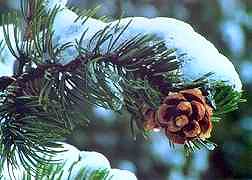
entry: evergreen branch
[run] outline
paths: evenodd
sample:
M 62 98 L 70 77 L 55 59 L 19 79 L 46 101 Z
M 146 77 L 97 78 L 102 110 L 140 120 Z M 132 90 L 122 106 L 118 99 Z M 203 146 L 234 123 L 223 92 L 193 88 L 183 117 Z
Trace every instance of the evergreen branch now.
M 209 98 L 213 97 L 217 109 L 216 114 L 228 112 L 235 109 L 240 98 L 239 94 L 232 91 L 231 87 L 220 88 L 216 85 L 218 93 L 214 94 L 211 88 L 207 87 L 208 83 L 207 79 L 212 73 L 207 74 L 201 78 L 191 82 L 186 82 L 180 78 L 179 70 L 182 62 L 174 55 L 175 50 L 168 49 L 163 41 L 152 35 L 146 35 L 140 34 L 118 44 L 120 38 L 124 34 L 130 23 L 124 26 L 120 26 L 120 22 L 114 26 L 110 25 L 94 34 L 87 46 L 83 48 L 83 43 L 87 30 L 85 30 L 78 41 L 57 45 L 53 44 L 53 20 L 61 9 L 57 6 L 45 15 L 41 3 L 35 4 L 30 0 L 27 6 L 25 4 L 22 12 L 30 34 L 26 37 L 18 30 L 21 20 L 17 14 L 4 16 L 3 20 L 7 24 L 11 21 L 15 24 L 13 29 L 14 33 L 13 39 L 10 35 L 10 26 L 4 25 L 4 33 L 6 44 L 18 62 L 18 71 L 13 77 L 0 77 L 0 89 L 1 93 L 0 100 L 0 134 L 1 164 L 7 161 L 8 165 L 18 166 L 18 160 L 28 170 L 34 174 L 41 173 L 36 167 L 36 163 L 50 163 L 49 159 L 44 159 L 43 155 L 52 156 L 55 152 L 50 149 L 58 146 L 56 142 L 67 136 L 80 121 L 76 120 L 79 112 L 76 107 L 84 101 L 118 112 L 124 107 L 132 116 L 131 121 L 131 127 L 133 134 L 135 124 L 145 136 L 146 132 L 143 127 L 143 119 L 142 106 L 147 105 L 156 110 L 165 96 L 172 92 L 195 87 L 200 88 Z M 65 65 L 61 64 L 61 53 L 68 47 L 75 48 L 78 53 L 77 57 Z M 193 141 L 188 141 L 185 145 L 186 150 L 193 151 L 201 147 L 214 147 L 207 141 L 199 139 Z M 87 17 L 82 14 L 75 21 L 81 20 L 86 23 Z M 35 8 L 34 13 L 31 7 Z M 15 157 L 18 151 L 18 158 Z
M 214 94 L 213 97 L 216 110 L 215 109 L 214 115 L 215 117 L 222 116 L 222 115 L 238 109 L 239 103 L 246 102 L 246 100 L 242 98 L 242 92 L 238 92 L 233 90 L 232 87 L 226 85 L 222 82 L 217 82 L 215 86 Z
M 28 65 L 31 61 L 31 54 L 33 54 L 33 43 L 30 39 L 26 39 L 24 33 L 20 27 L 22 27 L 23 20 L 22 19 L 17 12 L 13 12 L 15 13 L 10 13 L 2 15 L 2 19 L 4 23 L 3 27 L 3 31 L 6 45 L 10 51 L 12 55 L 16 58 L 16 61 L 18 65 L 17 70 L 15 73 L 16 77 L 17 76 L 21 75 L 24 71 L 24 67 Z M 10 24 L 11 21 L 14 24 Z
M 94 49 L 65 65 L 49 62 L 42 64 L 38 64 L 36 68 L 32 68 L 28 71 L 13 78 L 8 78 L 8 83 L 3 76 L 1 79 L 7 84 L 0 86 L 5 95 L 2 97 L 3 103 L 1 110 L 1 131 L 3 134 L 1 141 L 3 158 L 10 164 L 17 164 L 14 154 L 9 152 L 19 151 L 19 157 L 24 167 L 36 171 L 36 169 L 29 167 L 38 161 L 45 162 L 36 154 L 46 152 L 51 153 L 48 148 L 55 146 L 52 142 L 66 136 L 69 131 L 71 131 L 76 123 L 72 115 L 72 111 L 77 104 L 82 100 L 87 100 L 94 104 L 115 110 L 120 110 L 113 103 L 114 99 L 118 99 L 115 93 L 115 89 L 111 88 L 111 84 L 117 84 L 120 93 L 123 89 L 119 86 L 126 83 L 128 78 L 130 80 L 135 80 L 143 78 L 149 78 L 157 72 L 156 66 L 161 66 L 161 59 L 165 59 L 163 65 L 171 60 L 171 58 L 165 58 L 169 53 L 162 53 L 165 48 L 164 43 L 158 42 L 149 47 L 149 42 L 155 39 L 154 37 L 146 36 L 141 36 L 135 37 L 131 40 L 123 43 L 114 52 L 115 42 L 119 39 L 118 35 L 113 42 L 113 37 L 107 26 L 105 29 L 97 33 L 90 41 L 90 48 L 93 41 L 96 42 Z M 107 53 L 101 54 L 100 48 L 109 38 L 111 42 Z M 115 28 L 112 33 L 119 32 L 119 37 L 126 29 Z M 118 82 L 109 80 L 115 72 L 116 76 L 120 77 Z M 124 78 L 123 84 L 118 83 L 120 78 Z M 149 61 L 156 60 L 156 64 Z M 146 89 L 147 80 L 144 84 Z M 136 67 L 140 65 L 140 69 Z
M 64 117 L 56 117 L 57 114 L 61 114 L 61 110 L 56 107 L 60 106 L 55 103 L 48 107 L 49 111 L 45 112 L 44 107 L 37 102 L 39 101 L 38 97 L 34 97 L 20 96 L 16 97 L 18 92 L 16 86 L 9 86 L 6 94 L 5 95 L 4 106 L 1 106 L 0 112 L 1 116 L 1 139 L 0 137 L 1 145 L 1 163 L 7 162 L 8 165 L 17 166 L 19 161 L 20 161 L 24 168 L 33 170 L 34 171 L 38 171 L 32 167 L 38 162 L 48 163 L 48 160 L 42 158 L 39 154 L 40 153 L 44 155 L 51 156 L 55 153 L 55 150 L 51 150 L 47 147 L 60 147 L 55 142 L 60 138 L 66 136 L 69 132 L 66 131 L 65 124 L 60 119 Z M 18 157 L 16 157 L 16 150 L 18 153 Z M 40 121 L 37 122 L 38 118 Z

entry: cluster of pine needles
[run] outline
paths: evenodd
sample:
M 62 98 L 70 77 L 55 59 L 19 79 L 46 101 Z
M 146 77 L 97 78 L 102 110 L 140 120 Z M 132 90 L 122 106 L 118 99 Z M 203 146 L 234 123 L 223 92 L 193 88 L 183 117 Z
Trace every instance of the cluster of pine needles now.
M 4 35 L 6 44 L 18 64 L 13 75 L 9 77 L 0 77 L 0 149 L 1 157 L 0 161 L 2 166 L 6 163 L 10 166 L 17 167 L 20 161 L 29 174 L 41 174 L 41 169 L 50 169 L 50 157 L 57 153 L 57 149 L 60 145 L 56 142 L 61 141 L 74 130 L 76 125 L 89 123 L 89 121 L 79 107 L 84 102 L 118 112 L 127 112 L 131 114 L 129 125 L 133 134 L 139 133 L 146 135 L 143 126 L 141 106 L 147 104 L 155 109 L 159 106 L 161 99 L 169 93 L 184 89 L 197 87 L 208 93 L 208 100 L 216 107 L 214 120 L 217 121 L 222 114 L 236 109 L 241 97 L 241 93 L 236 92 L 229 87 L 220 82 L 210 84 L 207 80 L 211 73 L 199 79 L 189 82 L 184 81 L 179 74 L 182 63 L 175 54 L 176 49 L 168 49 L 162 40 L 153 35 L 145 34 L 139 34 L 119 44 L 119 39 L 129 25 L 121 26 L 120 22 L 114 26 L 109 25 L 95 34 L 91 39 L 87 47 L 81 46 L 88 31 L 85 27 L 85 23 L 93 11 L 89 11 L 85 14 L 81 13 L 76 21 L 83 21 L 83 33 L 79 40 L 59 45 L 53 44 L 53 26 L 54 18 L 61 9 L 56 7 L 48 12 L 44 10 L 42 1 L 35 1 L 29 0 L 22 3 L 21 13 L 9 13 L 2 16 Z M 212 149 L 215 145 L 209 141 L 198 139 L 198 140 L 186 143 L 185 148 L 189 153 L 203 147 Z M 64 65 L 61 64 L 61 53 L 68 48 L 75 48 L 77 53 L 75 58 L 70 62 Z M 11 26 L 13 26 L 14 34 L 11 34 Z M 103 47 L 107 45 L 105 53 Z

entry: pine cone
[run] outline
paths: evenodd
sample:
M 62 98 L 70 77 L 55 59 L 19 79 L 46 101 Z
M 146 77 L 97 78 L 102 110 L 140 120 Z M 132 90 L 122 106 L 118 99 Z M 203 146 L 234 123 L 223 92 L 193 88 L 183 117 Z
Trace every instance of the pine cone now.
M 144 120 L 143 125 L 145 130 L 148 131 L 154 130 L 157 129 L 157 130 L 160 129 L 160 128 L 157 117 L 157 112 L 153 109 L 145 105 L 144 105 L 142 109 L 142 113 L 144 117 Z
M 166 135 L 170 138 L 172 142 L 179 144 L 184 144 L 186 140 L 191 140 L 197 137 L 203 138 L 209 138 L 212 128 L 211 120 L 212 112 L 212 108 L 206 104 L 205 98 L 202 94 L 201 90 L 196 88 L 194 89 L 190 89 L 170 94 L 165 98 L 157 111 L 157 115 L 158 123 L 161 127 L 165 129 Z

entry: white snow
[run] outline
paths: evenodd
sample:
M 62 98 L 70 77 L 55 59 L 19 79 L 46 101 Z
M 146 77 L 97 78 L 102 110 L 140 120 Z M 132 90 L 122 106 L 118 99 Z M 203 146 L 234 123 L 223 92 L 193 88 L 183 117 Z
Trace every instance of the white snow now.
M 105 169 L 108 170 L 111 168 L 108 159 L 103 155 L 97 152 L 91 152 L 83 151 L 79 153 L 80 159 L 73 167 L 70 175 L 70 179 L 76 179 L 81 172 L 82 171 L 84 170 L 87 178 L 90 177 L 90 176 L 94 171 L 101 170 Z M 67 175 L 66 177 L 68 177 Z
M 57 142 L 62 145 L 62 148 L 58 148 L 54 150 L 60 151 L 64 151 L 56 154 L 51 160 L 60 160 L 60 162 L 63 166 L 64 171 L 63 172 L 61 179 L 62 180 L 76 179 L 80 173 L 84 170 L 87 180 L 92 173 L 98 170 L 108 170 L 109 174 L 108 178 L 112 178 L 112 180 L 135 180 L 137 179 L 134 174 L 129 171 L 116 169 L 111 169 L 110 162 L 105 156 L 100 153 L 92 151 L 93 152 L 85 151 L 80 151 L 75 147 L 69 144 L 61 142 Z M 3 170 L 3 174 L 2 175 L 6 178 L 3 180 L 10 180 L 14 179 L 14 175 L 17 180 L 21 180 L 25 172 L 24 168 L 22 166 L 19 161 L 19 165 L 17 169 L 10 169 L 13 174 L 9 175 L 7 165 L 5 162 Z M 60 177 L 61 172 L 60 172 L 54 176 L 55 180 Z M 35 180 L 34 176 L 31 180 Z M 56 165 L 55 168 L 56 170 Z
M 242 85 L 239 76 L 230 60 L 220 53 L 218 51 L 212 43 L 199 34 L 194 31 L 190 25 L 178 20 L 170 18 L 157 18 L 149 19 L 141 17 L 135 17 L 133 18 L 126 18 L 121 20 L 121 25 L 125 25 L 131 20 L 133 20 L 130 25 L 126 31 L 122 36 L 121 41 L 125 40 L 132 37 L 138 33 L 147 33 L 154 34 L 163 39 L 164 39 L 168 48 L 175 48 L 176 50 L 177 57 L 184 62 L 181 70 L 182 72 L 182 77 L 187 80 L 194 80 L 210 72 L 214 72 L 214 75 L 210 77 L 210 80 L 215 81 L 219 81 L 220 80 L 224 81 L 238 91 L 241 91 Z
M 73 12 L 68 9 L 64 8 L 56 15 L 55 20 L 53 25 L 54 29 L 54 35 L 53 40 L 54 44 L 63 44 L 68 43 L 70 42 L 74 44 L 75 40 L 79 40 L 84 32 L 88 29 L 88 31 L 86 35 L 86 40 L 85 38 L 84 42 L 88 42 L 88 38 L 89 39 L 98 31 L 104 28 L 106 24 L 98 20 L 90 18 L 86 21 L 84 25 L 82 25 L 82 21 L 80 19 L 76 22 L 74 22 L 78 16 Z M 71 46 L 71 47 L 66 48 L 62 55 L 61 56 L 61 63 L 64 64 L 72 60 L 73 59 L 78 55 L 75 47 Z
M 57 143 L 63 145 L 62 146 L 62 148 L 57 148 L 54 150 L 59 151 L 63 151 L 58 153 L 57 152 L 56 156 L 55 156 L 51 159 L 54 160 L 59 161 L 57 160 L 63 161 L 68 160 L 68 164 L 72 164 L 71 163 L 78 160 L 79 159 L 79 155 L 80 151 L 75 147 L 72 145 L 65 143 L 61 142 L 59 143 L 59 142 Z M 68 157 L 71 157 L 70 162 L 68 158 Z
M 241 92 L 242 85 L 238 75 L 230 60 L 220 53 L 218 51 L 212 43 L 196 32 L 193 29 L 189 24 L 172 18 L 160 17 L 154 18 L 134 17 L 122 18 L 119 25 L 124 26 L 132 21 L 117 43 L 117 46 L 124 41 L 129 39 L 140 33 L 145 34 L 147 33 L 154 34 L 158 37 L 164 40 L 168 48 L 177 48 L 176 54 L 178 58 L 184 62 L 181 70 L 183 74 L 183 78 L 187 80 L 194 80 L 210 72 L 215 73 L 209 80 L 216 81 L 221 80 L 225 82 L 236 90 Z M 119 22 L 117 20 L 107 24 L 101 21 L 91 18 L 83 25 L 79 22 L 73 23 L 76 16 L 74 13 L 66 8 L 56 17 L 55 26 L 55 43 L 74 42 L 75 39 L 79 39 L 83 31 L 89 28 L 82 46 L 86 48 L 91 37 L 98 31 L 104 28 L 106 25 L 111 24 L 111 26 L 115 25 Z M 72 46 L 65 53 L 62 63 L 64 64 L 70 61 L 76 56 L 76 52 Z M 102 48 L 105 53 L 108 42 L 103 44 Z
M 81 175 L 81 171 L 85 170 L 85 178 L 87 178 L 88 179 L 93 172 L 99 170 L 108 170 L 109 174 L 108 178 L 112 178 L 112 180 L 137 180 L 136 176 L 132 173 L 130 171 L 115 169 L 111 169 L 110 163 L 106 157 L 100 153 L 96 152 L 82 151 L 77 150 L 76 148 L 70 145 L 63 143 L 65 149 L 69 150 L 61 155 L 57 155 L 57 158 L 64 158 L 64 162 L 66 163 L 64 166 L 64 172 L 62 177 L 61 178 L 62 180 L 75 179 L 77 178 L 80 173 Z
M 16 178 L 17 180 L 21 180 L 23 176 L 24 168 L 20 166 L 16 168 L 14 168 L 11 166 L 8 167 L 7 163 L 4 163 L 2 171 L 2 175 L 1 172 L 0 175 L 4 176 L 3 177 L 4 179 L 2 180 L 12 180 Z M 9 172 L 8 170 L 9 167 Z
M 147 33 L 154 34 L 158 37 L 164 40 L 168 48 L 176 48 L 176 54 L 178 58 L 184 62 L 181 71 L 183 75 L 181 76 L 186 80 L 194 80 L 204 75 L 209 72 L 213 72 L 215 74 L 209 80 L 216 81 L 221 80 L 225 82 L 236 90 L 241 92 L 242 85 L 238 75 L 233 65 L 229 59 L 220 53 L 218 51 L 212 43 L 196 32 L 193 29 L 189 24 L 172 18 L 160 17 L 154 18 L 134 17 L 122 18 L 119 25 L 124 26 L 131 21 L 132 21 L 117 43 L 117 45 L 126 40 L 140 33 L 145 34 Z M 56 16 L 54 23 L 54 28 L 55 32 L 53 40 L 54 44 L 63 44 L 69 42 L 73 43 L 76 39 L 80 39 L 83 32 L 88 29 L 84 40 L 82 46 L 86 48 L 90 40 L 96 32 L 103 29 L 106 25 L 111 24 L 111 26 L 115 25 L 119 22 L 117 20 L 107 24 L 99 20 L 89 18 L 84 25 L 81 24 L 81 20 L 74 22 L 77 17 L 75 13 L 65 7 L 67 0 L 56 0 L 58 1 L 46 0 L 47 9 L 50 9 L 57 5 L 63 8 Z M 78 55 L 75 47 L 71 46 L 66 49 L 61 55 L 61 63 L 64 64 L 72 60 Z M 12 67 L 8 67 L 4 65 L 1 65 L 0 74 L 5 75 L 12 73 Z M 108 42 L 103 44 L 102 48 L 105 52 Z
M 1 48 L 3 47 L 2 51 L 0 53 L 0 59 L 5 62 L 4 63 L 0 62 L 0 76 L 11 76 L 13 73 L 13 66 L 15 58 L 13 56 L 9 50 L 5 42 L 3 30 L 3 28 L 4 27 L 0 26 L 0 42 L 3 41 L 3 46 L 1 46 Z M 9 31 L 11 35 L 10 37 L 12 42 L 14 41 L 14 37 L 12 36 L 14 33 L 14 29 L 13 25 L 10 24 L 9 27 Z
M 49 159 L 51 159 L 63 164 L 64 162 L 64 169 L 66 169 L 66 171 L 64 171 L 63 175 L 68 175 L 69 173 L 68 168 L 69 170 L 71 166 L 74 162 L 78 161 L 80 152 L 78 149 L 71 145 L 66 143 L 61 142 L 57 142 L 63 146 L 60 148 L 54 149 L 58 151 L 63 151 L 58 153 L 53 157 Z M 6 161 L 3 168 L 3 177 L 5 177 L 5 179 L 3 180 L 12 180 L 16 178 L 17 180 L 21 180 L 24 178 L 22 178 L 25 173 L 25 170 L 21 163 L 19 159 L 18 153 L 16 150 L 16 155 L 18 166 L 18 167 L 13 169 L 10 165 L 10 173 L 8 173 L 8 169 Z M 34 178 L 33 176 L 31 180 L 35 180 L 35 176 Z M 60 175 L 58 173 L 56 177 Z M 56 170 L 56 165 L 55 168 Z
M 110 163 L 106 157 L 102 154 L 97 152 L 91 151 L 92 152 L 86 151 L 81 151 L 80 154 L 80 156 L 84 163 L 86 163 L 86 165 L 90 168 L 94 169 L 103 168 L 110 168 Z
M 219 52 L 212 43 L 196 32 L 193 29 L 189 24 L 175 19 L 162 17 L 154 18 L 151 19 L 142 17 L 132 17 L 128 18 L 125 18 L 120 21 L 120 25 L 124 26 L 132 21 L 117 43 L 117 46 L 124 41 L 135 36 L 140 33 L 145 34 L 153 34 L 165 41 L 167 48 L 175 48 L 177 57 L 184 62 L 181 71 L 183 74 L 183 78 L 190 81 L 199 78 L 209 72 L 213 72 L 215 74 L 209 78 L 212 81 L 216 81 L 223 80 L 237 91 L 241 91 L 242 85 L 239 76 L 230 60 Z M 109 25 L 101 21 L 91 18 L 83 25 L 80 20 L 76 22 L 73 21 L 78 17 L 75 13 L 64 7 L 68 0 L 59 0 L 57 1 L 47 0 L 47 10 L 52 9 L 56 4 L 63 8 L 56 16 L 54 24 L 54 28 L 55 32 L 53 40 L 54 44 L 63 44 L 69 42 L 73 42 L 77 39 L 79 39 L 84 31 L 88 29 L 88 30 L 82 45 L 86 49 L 89 42 L 89 40 L 100 30 Z M 137 179 L 134 174 L 128 171 L 115 169 L 110 169 L 110 165 L 108 160 L 102 154 L 94 152 L 81 152 L 73 146 L 64 143 L 62 147 L 68 151 L 60 153 L 54 158 L 65 162 L 65 169 L 63 177 L 68 177 L 70 172 L 70 168 L 73 163 L 77 162 L 73 167 L 73 172 L 70 177 L 75 177 L 81 169 L 87 167 L 91 171 L 101 168 L 106 168 L 110 170 L 110 178 L 117 180 L 123 180 L 121 179 L 133 180 Z M 13 62 L 14 59 L 6 47 L 3 52 L 3 56 L 7 64 L 5 65 L 0 65 L 0 75 L 11 75 Z M 61 63 L 64 64 L 70 61 L 78 55 L 74 46 L 67 48 L 61 56 L 62 59 Z M 108 41 L 101 47 L 104 53 L 107 49 Z M 3 39 L 3 35 L 2 28 L 0 28 L 0 39 Z M 116 25 L 119 21 L 110 22 L 111 26 Z M 19 172 L 14 172 L 23 174 L 22 168 Z
M 137 180 L 136 176 L 132 173 L 126 170 L 115 169 L 111 169 L 109 175 L 109 179 L 112 180 Z

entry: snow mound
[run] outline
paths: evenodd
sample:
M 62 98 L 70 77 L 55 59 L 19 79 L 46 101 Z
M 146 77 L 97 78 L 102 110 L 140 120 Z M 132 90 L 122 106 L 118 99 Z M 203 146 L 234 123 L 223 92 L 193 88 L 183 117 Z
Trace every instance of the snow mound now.
M 215 74 L 209 79 L 212 81 L 223 81 L 228 85 L 232 86 L 234 90 L 241 91 L 242 85 L 238 75 L 230 60 L 220 53 L 218 51 L 212 43 L 196 32 L 194 30 L 190 25 L 182 21 L 171 18 L 161 17 L 154 18 L 136 17 L 128 17 L 120 20 L 120 26 L 124 26 L 130 23 L 129 26 L 117 42 L 117 46 L 124 41 L 134 37 L 138 34 L 153 34 L 165 41 L 167 48 L 176 49 L 177 58 L 181 60 L 183 63 L 181 70 L 184 79 L 189 80 L 195 80 L 210 72 Z M 109 25 L 112 27 L 118 24 L 119 20 L 114 21 L 107 24 L 99 20 L 89 18 L 83 26 L 80 21 L 74 22 L 76 18 L 76 14 L 65 7 L 57 16 L 54 23 L 55 33 L 55 43 L 59 43 L 74 42 L 74 40 L 79 39 L 84 31 L 87 30 L 86 36 L 82 45 L 86 49 L 94 34 L 103 29 Z M 64 53 L 61 63 L 64 64 L 70 61 L 78 55 L 74 47 L 69 47 Z M 106 49 L 109 42 L 103 44 L 102 49 L 105 53 Z

